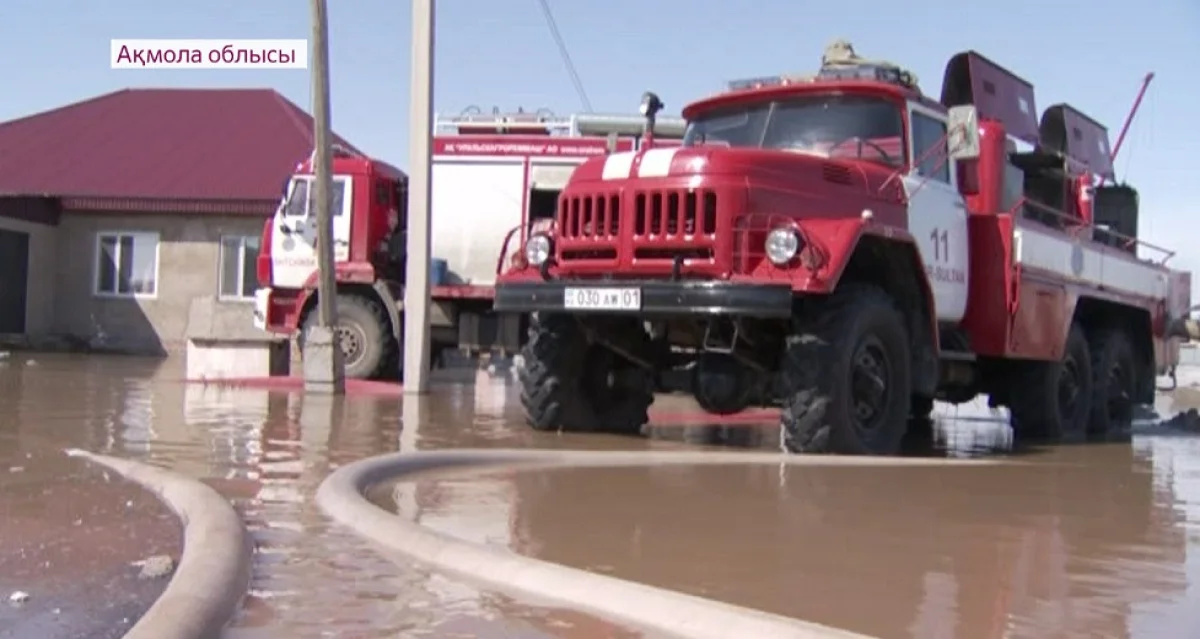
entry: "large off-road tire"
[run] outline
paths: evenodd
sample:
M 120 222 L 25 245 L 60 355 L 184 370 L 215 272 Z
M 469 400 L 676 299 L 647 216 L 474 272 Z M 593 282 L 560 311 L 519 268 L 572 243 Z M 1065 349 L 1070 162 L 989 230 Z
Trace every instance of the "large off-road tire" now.
M 843 286 L 795 320 L 793 334 L 788 338 L 782 368 L 784 399 L 781 422 L 784 449 L 794 453 L 815 453 L 889 455 L 899 452 L 910 414 L 912 367 L 905 318 L 891 297 L 876 287 L 852 284 Z
M 576 319 L 568 315 L 540 314 L 531 319 L 528 341 L 522 349 L 523 365 L 519 372 L 520 398 L 528 426 L 541 431 L 557 430 L 638 434 L 648 421 L 648 408 L 653 403 L 652 375 L 640 373 L 634 365 L 604 346 L 588 342 Z M 629 383 L 632 378 L 641 383 Z
M 348 379 L 370 379 L 380 377 L 394 378 L 398 372 L 399 346 L 390 329 L 390 321 L 385 310 L 378 301 L 361 296 L 342 293 L 337 296 L 338 325 L 335 330 L 335 338 L 341 347 L 345 365 L 345 374 Z M 306 316 L 299 339 L 299 344 L 302 355 L 304 348 L 304 336 L 320 318 L 315 308 Z
M 1120 329 L 1104 329 L 1096 332 L 1090 336 L 1090 353 L 1093 377 L 1091 411 L 1087 431 L 1089 435 L 1102 438 L 1119 437 L 1128 433 L 1132 426 L 1134 414 L 1136 390 L 1138 384 L 1135 354 L 1127 332 Z
M 1092 390 L 1094 381 L 1089 346 L 1083 330 L 1078 324 L 1071 324 L 1062 360 L 1057 362 L 1029 362 L 1018 365 L 1009 377 L 1009 386 L 1003 394 L 1010 410 L 1010 421 L 1016 436 L 1052 441 L 1069 442 L 1081 441 L 1086 437 L 1093 396 Z

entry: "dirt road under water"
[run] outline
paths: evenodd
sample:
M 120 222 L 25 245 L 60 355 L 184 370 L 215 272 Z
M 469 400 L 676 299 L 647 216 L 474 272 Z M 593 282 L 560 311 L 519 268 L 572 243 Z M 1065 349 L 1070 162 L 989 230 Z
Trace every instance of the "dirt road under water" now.
M 1140 427 L 1132 443 L 1007 451 L 1007 432 L 985 408 L 945 409 L 939 425 L 952 454 L 1008 456 L 1024 465 L 945 470 L 934 468 L 712 468 L 566 469 L 421 480 L 375 495 L 382 504 L 452 534 L 565 564 L 886 637 L 1193 637 L 1200 621 L 1200 437 L 1152 425 Z M 725 427 L 681 423 L 687 403 L 671 398 L 656 404 L 660 423 L 647 439 L 533 433 L 519 426 L 513 390 L 504 377 L 468 370 L 445 372 L 430 398 L 404 408 L 397 398 L 353 397 L 346 400 L 182 385 L 178 364 L 123 359 L 13 356 L 0 369 L 0 592 L 22 589 L 34 596 L 21 608 L 0 601 L 0 637 L 98 636 L 45 625 L 47 613 L 108 607 L 136 620 L 164 583 L 139 580 L 127 563 L 153 553 L 177 554 L 178 524 L 151 497 L 60 455 L 69 446 L 160 464 L 209 482 L 235 503 L 257 541 L 252 592 L 229 637 L 618 637 L 639 635 L 578 613 L 532 607 L 390 560 L 325 520 L 310 501 L 322 477 L 339 464 L 385 451 L 456 447 L 639 449 L 708 446 L 776 449 L 778 433 L 746 416 Z M 1161 413 L 1200 404 L 1200 392 L 1184 390 L 1162 401 Z M 86 596 L 71 586 L 106 583 Z M 39 568 L 42 561 L 60 561 L 64 571 Z

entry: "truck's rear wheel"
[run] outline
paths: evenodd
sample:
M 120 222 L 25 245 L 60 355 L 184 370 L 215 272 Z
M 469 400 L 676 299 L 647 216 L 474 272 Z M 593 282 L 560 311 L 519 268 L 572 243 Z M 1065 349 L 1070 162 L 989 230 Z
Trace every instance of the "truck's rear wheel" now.
M 788 338 L 782 370 L 785 393 L 781 422 L 784 449 L 794 453 L 872 454 L 889 455 L 898 453 L 909 417 L 911 394 L 911 363 L 908 333 L 903 315 L 889 296 L 875 287 L 849 284 L 818 304 L 807 317 L 798 318 L 794 333 Z
M 653 401 L 652 376 L 637 369 L 634 365 L 602 345 L 588 342 L 574 317 L 562 315 L 539 315 L 531 321 L 528 341 L 522 349 L 524 363 L 518 375 L 521 390 L 520 399 L 529 425 L 536 430 L 600 431 L 637 434 L 648 420 L 648 409 Z
M 352 379 L 369 379 L 395 372 L 386 369 L 396 367 L 398 346 L 389 327 L 389 320 L 384 309 L 377 301 L 356 295 L 339 294 L 337 298 L 338 324 L 335 330 L 335 339 L 341 348 L 345 366 L 345 377 Z M 315 325 L 320 318 L 315 308 L 306 316 L 299 342 L 302 355 L 304 348 L 303 339 L 309 328 Z
M 1088 427 L 1088 434 L 1101 437 L 1111 437 L 1125 435 L 1132 425 L 1137 384 L 1136 373 L 1136 363 L 1133 348 L 1126 332 L 1119 329 L 1100 330 L 1091 336 L 1090 349 L 1093 377 L 1091 412 Z
M 1081 327 L 1074 323 L 1069 332 L 1062 360 L 1057 362 L 1030 362 L 1017 365 L 1010 375 L 1009 386 L 1003 394 L 1011 414 L 1011 424 L 1016 436 L 1061 441 L 1079 441 L 1085 437 L 1092 405 L 1094 379 L 1088 342 Z

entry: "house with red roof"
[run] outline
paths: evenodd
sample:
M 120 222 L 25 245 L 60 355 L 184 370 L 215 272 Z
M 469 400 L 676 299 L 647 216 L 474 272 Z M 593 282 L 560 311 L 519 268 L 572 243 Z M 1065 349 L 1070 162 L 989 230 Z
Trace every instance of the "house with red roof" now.
M 160 355 L 183 348 L 190 304 L 198 298 L 212 298 L 229 322 L 251 324 L 256 260 L 263 223 L 274 212 L 287 177 L 312 150 L 312 121 L 308 114 L 275 91 L 263 89 L 128 89 L 0 124 L 0 334 L 69 338 L 103 349 Z M 354 148 L 339 137 L 337 143 Z

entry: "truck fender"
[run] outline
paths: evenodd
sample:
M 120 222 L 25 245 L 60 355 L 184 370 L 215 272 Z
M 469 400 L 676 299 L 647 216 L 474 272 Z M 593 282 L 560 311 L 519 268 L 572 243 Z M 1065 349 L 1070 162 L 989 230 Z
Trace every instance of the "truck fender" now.
M 399 342 L 403 331 L 403 321 L 401 316 L 402 300 L 397 300 L 391 291 L 387 283 L 381 280 L 374 280 L 372 286 L 385 308 L 391 325 L 394 338 Z
M 398 301 L 386 282 L 381 280 L 376 280 L 368 287 L 358 284 L 350 284 L 338 282 L 337 293 L 360 291 L 360 293 L 372 292 L 383 306 L 387 314 L 393 336 L 399 342 L 403 329 L 403 325 L 398 306 L 403 302 Z M 305 316 L 314 309 L 318 292 L 316 288 L 306 288 L 304 295 L 298 298 L 297 302 L 300 313 L 296 314 L 301 325 L 304 320 Z
M 847 257 L 833 270 L 832 289 L 836 288 L 843 280 L 871 283 L 879 286 L 893 296 L 908 319 L 908 329 L 917 348 L 913 351 L 914 390 L 923 394 L 932 394 L 936 388 L 939 373 L 938 354 L 940 349 L 939 334 L 933 295 L 921 256 L 914 239 L 907 231 L 890 227 L 873 227 L 865 226 L 860 228 L 854 240 L 848 243 Z

